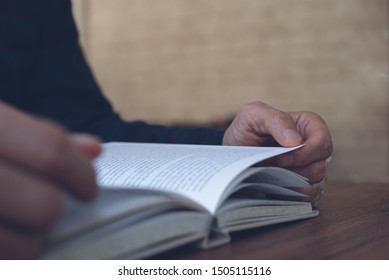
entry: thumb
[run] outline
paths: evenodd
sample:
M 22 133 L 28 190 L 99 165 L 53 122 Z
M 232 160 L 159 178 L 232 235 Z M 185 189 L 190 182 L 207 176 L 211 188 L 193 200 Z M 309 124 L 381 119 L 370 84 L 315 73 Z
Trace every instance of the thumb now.
M 289 128 L 285 128 L 285 127 L 280 129 L 282 137 L 278 135 L 277 131 L 275 131 L 273 136 L 277 142 L 281 145 L 285 147 L 289 147 L 296 146 L 302 144 L 302 138 L 297 129 Z
M 257 133 L 261 134 L 268 134 L 272 136 L 281 146 L 288 147 L 296 146 L 302 144 L 303 139 L 297 129 L 296 124 L 290 114 L 278 110 L 266 105 L 266 107 L 262 111 L 258 112 L 258 119 L 263 121 L 259 121 L 259 125 L 257 127 Z
M 268 144 L 270 136 L 282 146 L 289 147 L 302 144 L 302 138 L 297 129 L 295 122 L 290 114 L 280 111 L 262 102 L 253 102 L 244 106 L 238 113 L 234 126 L 241 129 L 235 129 L 240 132 L 234 134 L 239 136 L 237 141 L 239 144 L 262 145 Z

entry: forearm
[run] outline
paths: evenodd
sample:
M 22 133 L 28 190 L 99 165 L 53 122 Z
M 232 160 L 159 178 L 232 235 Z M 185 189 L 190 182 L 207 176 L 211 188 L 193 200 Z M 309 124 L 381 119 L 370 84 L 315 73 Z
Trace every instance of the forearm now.
M 191 144 L 197 144 L 220 145 L 222 144 L 222 139 L 224 134 L 224 130 L 204 127 L 169 127 L 158 125 L 152 125 L 141 121 L 125 123 L 126 129 L 121 140 L 125 141 L 138 142 L 172 143 Z

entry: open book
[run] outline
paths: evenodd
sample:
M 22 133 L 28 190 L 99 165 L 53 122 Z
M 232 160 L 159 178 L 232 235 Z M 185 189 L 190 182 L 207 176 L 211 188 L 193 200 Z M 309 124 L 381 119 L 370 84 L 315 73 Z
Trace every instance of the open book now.
M 103 145 L 103 152 L 94 163 L 101 192 L 97 200 L 89 204 L 83 204 L 68 198 L 64 215 L 51 231 L 47 246 L 41 258 L 52 259 L 100 259 L 145 258 L 184 244 L 193 243 L 205 248 L 229 242 L 229 233 L 235 231 L 312 217 L 318 215 L 318 211 L 312 208 L 309 194 L 311 186 L 304 178 L 287 170 L 275 167 L 254 167 L 260 162 L 266 159 L 299 148 L 215 146 L 195 145 L 121 143 L 109 143 Z

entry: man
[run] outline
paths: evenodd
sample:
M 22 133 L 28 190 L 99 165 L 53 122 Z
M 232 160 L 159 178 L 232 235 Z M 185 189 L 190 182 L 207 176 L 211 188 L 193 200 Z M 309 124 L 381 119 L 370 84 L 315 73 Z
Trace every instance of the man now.
M 70 0 L 0 0 L 0 106 L 0 258 L 29 258 L 36 257 L 44 239 L 45 232 L 61 213 L 61 197 L 66 191 L 81 200 L 88 201 L 98 194 L 91 160 L 99 154 L 101 147 L 97 137 L 105 141 L 163 142 L 234 145 L 268 145 L 277 143 L 287 147 L 304 143 L 305 147 L 275 159 L 275 164 L 300 173 L 314 183 L 322 182 L 325 176 L 325 161 L 332 153 L 331 136 L 325 123 L 318 115 L 308 112 L 284 113 L 260 102 L 252 102 L 242 108 L 226 131 L 207 128 L 166 127 L 147 124 L 141 121 L 125 122 L 114 112 L 97 85 L 85 61 L 78 44 L 76 30 L 71 13 Z

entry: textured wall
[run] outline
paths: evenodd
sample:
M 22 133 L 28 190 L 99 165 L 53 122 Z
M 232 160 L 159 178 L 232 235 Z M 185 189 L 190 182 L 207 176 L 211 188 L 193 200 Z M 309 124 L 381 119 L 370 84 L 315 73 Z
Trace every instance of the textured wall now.
M 284 110 L 311 110 L 321 114 L 332 130 L 336 149 L 331 174 L 333 179 L 381 181 L 389 181 L 389 156 L 388 37 L 388 0 L 292 0 L 110 0 L 83 0 L 83 40 L 87 55 L 104 90 L 124 117 L 128 119 L 141 118 L 151 121 L 164 123 L 179 122 L 201 123 L 233 113 L 243 104 L 253 100 L 261 100 Z

